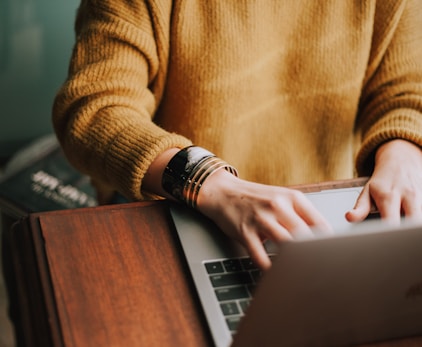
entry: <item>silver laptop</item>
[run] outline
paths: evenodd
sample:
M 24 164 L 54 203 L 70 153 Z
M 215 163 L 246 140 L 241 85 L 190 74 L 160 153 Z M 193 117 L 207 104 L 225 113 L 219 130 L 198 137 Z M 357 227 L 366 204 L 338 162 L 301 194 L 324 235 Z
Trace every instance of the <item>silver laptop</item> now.
M 194 211 L 177 204 L 171 206 L 171 213 L 216 347 L 227 347 L 233 343 L 237 346 L 335 346 L 348 345 L 422 333 L 422 261 L 422 227 L 414 225 L 402 225 L 398 230 L 379 221 L 352 225 L 345 220 L 344 213 L 353 207 L 362 188 L 352 188 L 328 190 L 306 195 L 335 228 L 335 235 L 291 241 L 280 245 L 266 244 L 268 253 L 274 256 L 272 269 L 263 275 L 251 262 L 245 250 L 238 244 L 227 237 L 210 221 Z

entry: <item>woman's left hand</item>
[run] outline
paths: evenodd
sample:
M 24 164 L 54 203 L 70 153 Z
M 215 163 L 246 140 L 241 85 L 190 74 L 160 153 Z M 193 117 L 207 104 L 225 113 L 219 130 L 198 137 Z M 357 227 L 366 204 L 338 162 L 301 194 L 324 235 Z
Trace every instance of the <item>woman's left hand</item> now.
M 376 207 L 382 218 L 398 224 L 402 216 L 409 218 L 418 219 L 422 220 L 422 151 L 419 147 L 408 141 L 398 139 L 392 140 L 380 146 L 375 155 L 375 166 L 373 174 L 363 189 L 361 194 L 352 210 L 346 213 L 347 220 L 351 222 L 358 222 L 364 220 L 368 215 L 373 207 Z

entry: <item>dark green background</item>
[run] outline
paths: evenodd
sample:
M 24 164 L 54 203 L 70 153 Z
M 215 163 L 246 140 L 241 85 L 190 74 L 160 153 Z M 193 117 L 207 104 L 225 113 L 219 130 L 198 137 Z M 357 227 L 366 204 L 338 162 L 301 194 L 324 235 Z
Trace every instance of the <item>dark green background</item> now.
M 65 78 L 74 38 L 73 28 L 76 11 L 80 0 L 0 0 L 0 7 L 0 161 L 4 162 L 9 157 L 18 149 L 32 140 L 42 135 L 53 132 L 51 125 L 51 108 L 55 93 Z

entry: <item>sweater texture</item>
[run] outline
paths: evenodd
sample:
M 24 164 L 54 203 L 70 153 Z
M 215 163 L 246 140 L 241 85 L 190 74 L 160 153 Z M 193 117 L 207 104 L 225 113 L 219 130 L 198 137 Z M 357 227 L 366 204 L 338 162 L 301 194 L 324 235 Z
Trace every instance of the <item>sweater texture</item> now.
M 53 112 L 54 128 L 68 158 L 79 170 L 90 175 L 104 191 L 116 190 L 132 199 L 143 199 L 142 180 L 147 169 L 158 154 L 171 147 L 184 147 L 193 143 L 211 151 L 237 168 L 241 178 L 272 185 L 287 185 L 348 178 L 372 173 L 374 153 L 378 146 L 391 139 L 402 138 L 422 146 L 422 0 L 319 1 L 297 0 L 245 0 L 233 1 L 211 0 L 170 1 L 112 0 L 82 0 L 76 22 L 76 42 L 70 64 L 68 78 L 56 96 Z

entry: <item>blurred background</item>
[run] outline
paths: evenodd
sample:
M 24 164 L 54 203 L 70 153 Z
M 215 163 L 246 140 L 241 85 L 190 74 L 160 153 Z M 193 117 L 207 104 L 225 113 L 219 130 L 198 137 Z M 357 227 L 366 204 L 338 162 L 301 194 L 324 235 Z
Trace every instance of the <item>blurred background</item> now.
M 0 103 L 1 107 L 0 116 L 0 174 L 2 165 L 18 150 L 39 137 L 53 132 L 51 124 L 51 107 L 56 92 L 66 77 L 68 64 L 74 40 L 73 26 L 76 12 L 80 0 L 0 0 Z M 2 276 L 0 276 L 0 347 L 11 347 L 15 345 L 10 323 L 7 317 L 7 299 Z
M 73 24 L 79 0 L 0 0 L 0 102 L 1 106 L 0 117 L 0 163 L 8 159 L 16 150 L 38 137 L 52 132 L 51 119 L 51 108 L 54 95 L 66 76 L 68 64 L 74 40 Z

